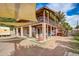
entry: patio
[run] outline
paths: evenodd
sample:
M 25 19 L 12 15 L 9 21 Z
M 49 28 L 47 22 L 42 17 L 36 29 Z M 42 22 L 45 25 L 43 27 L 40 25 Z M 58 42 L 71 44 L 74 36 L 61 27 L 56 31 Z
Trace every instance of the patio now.
M 46 56 L 44 55 L 51 56 L 61 56 L 68 55 L 68 53 L 71 49 L 71 45 L 70 44 L 72 37 L 65 37 L 55 36 L 51 36 L 53 37 L 49 37 L 48 40 L 44 41 L 45 42 L 40 42 L 32 40 L 31 41 L 31 37 L 30 39 L 26 39 L 19 42 L 19 44 L 18 49 L 17 47 L 15 51 L 14 44 L 15 43 L 7 42 L 0 42 L 1 48 L 0 46 L 0 51 L 1 51 L 0 55 L 12 55 L 19 56 L 19 55 L 23 56 L 27 55 L 26 56 L 30 55 L 28 56 Z M 28 46 L 29 44 L 29 48 Z

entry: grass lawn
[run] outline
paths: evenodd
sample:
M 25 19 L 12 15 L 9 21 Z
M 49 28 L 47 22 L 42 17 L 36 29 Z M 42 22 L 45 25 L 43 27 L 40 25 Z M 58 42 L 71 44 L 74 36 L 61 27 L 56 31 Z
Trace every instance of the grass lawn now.
M 76 43 L 79 44 L 79 36 L 74 36 L 73 41 L 74 42 Z M 79 45 L 78 45 L 78 46 L 79 46 Z
M 73 53 L 74 52 L 79 54 L 79 36 L 74 36 L 73 41 L 72 39 L 72 44 L 71 45 L 73 49 Z

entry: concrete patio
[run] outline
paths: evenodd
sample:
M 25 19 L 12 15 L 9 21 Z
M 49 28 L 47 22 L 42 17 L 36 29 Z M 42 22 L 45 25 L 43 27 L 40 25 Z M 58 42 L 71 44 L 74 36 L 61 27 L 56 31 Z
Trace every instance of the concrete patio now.
M 11 43 L 11 42 L 0 42 L 0 55 L 4 56 L 4 55 L 7 56 L 7 55 L 26 55 L 27 56 L 27 55 L 40 55 L 41 56 L 41 55 L 47 55 L 47 56 L 57 56 L 58 55 L 58 56 L 64 56 L 64 55 L 68 55 L 69 49 L 72 49 L 70 48 L 70 43 L 69 42 L 71 42 L 72 39 L 72 37 L 60 37 L 60 36 L 53 36 L 48 38 L 49 40 L 46 41 L 45 42 L 39 43 L 38 42 L 35 43 L 34 41 L 31 40 L 27 40 L 25 39 L 25 40 L 23 40 L 22 41 L 18 43 L 21 46 L 19 47 L 20 48 L 15 51 L 15 46 L 14 43 Z M 29 47 L 26 46 L 25 45 L 29 45 L 29 44 L 32 45 L 31 47 L 29 46 Z M 39 52 L 38 53 L 37 52 L 34 52 L 34 50 Z M 14 52 L 16 52 L 16 54 L 13 54 Z M 39 48 L 37 48 L 35 46 L 39 47 Z M 21 44 L 24 43 L 24 45 Z M 30 51 L 28 49 L 30 49 Z M 32 49 L 34 49 L 33 51 Z M 71 54 L 69 54 L 70 56 Z M 29 42 L 31 42 L 29 43 Z M 31 52 L 33 52 L 31 53 Z M 31 44 L 30 43 L 31 43 Z M 34 44 L 34 45 L 33 45 Z M 34 47 L 33 47 L 34 46 Z M 21 47 L 22 47 L 22 48 Z M 72 54 L 73 55 L 73 54 Z M 75 55 L 76 55 L 76 54 Z

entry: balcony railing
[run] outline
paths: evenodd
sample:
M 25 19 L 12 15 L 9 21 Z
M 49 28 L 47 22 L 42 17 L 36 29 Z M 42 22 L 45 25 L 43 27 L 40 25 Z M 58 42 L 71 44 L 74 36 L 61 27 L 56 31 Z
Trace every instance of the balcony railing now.
M 43 22 L 44 22 L 44 21 L 43 17 L 39 17 L 38 19 L 38 23 Z M 56 22 L 50 19 L 49 20 L 49 24 L 55 25 L 56 23 Z M 46 17 L 45 19 L 45 23 L 48 23 L 48 19 Z

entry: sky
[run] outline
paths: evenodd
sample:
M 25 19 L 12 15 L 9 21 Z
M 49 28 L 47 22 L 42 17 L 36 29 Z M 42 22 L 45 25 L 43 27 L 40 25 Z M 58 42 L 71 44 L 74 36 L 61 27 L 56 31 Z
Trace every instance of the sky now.
M 59 11 L 65 12 L 64 13 L 66 16 L 66 21 L 74 28 L 77 24 L 77 20 L 79 23 L 79 3 L 37 3 L 36 9 L 38 10 L 39 9 L 43 7 L 47 7 L 52 10 Z

